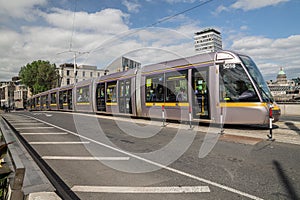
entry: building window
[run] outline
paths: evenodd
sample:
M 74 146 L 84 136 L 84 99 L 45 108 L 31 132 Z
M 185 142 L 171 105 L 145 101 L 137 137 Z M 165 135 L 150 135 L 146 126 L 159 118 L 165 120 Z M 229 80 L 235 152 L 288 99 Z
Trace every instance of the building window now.
M 85 71 L 83 71 L 82 74 L 83 77 L 85 77 Z
M 66 75 L 69 76 L 70 76 L 70 70 L 67 70 L 67 71 Z
M 71 84 L 70 83 L 70 79 L 68 77 L 67 81 L 67 85 Z
M 93 77 L 93 72 L 90 72 L 90 77 Z

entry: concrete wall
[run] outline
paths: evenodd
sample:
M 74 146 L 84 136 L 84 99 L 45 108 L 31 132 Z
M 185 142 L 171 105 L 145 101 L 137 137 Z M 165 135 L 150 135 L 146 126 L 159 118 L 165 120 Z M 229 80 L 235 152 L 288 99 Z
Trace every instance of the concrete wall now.
M 300 104 L 279 104 L 279 106 L 281 109 L 281 114 L 282 116 L 287 115 L 295 115 L 300 116 Z

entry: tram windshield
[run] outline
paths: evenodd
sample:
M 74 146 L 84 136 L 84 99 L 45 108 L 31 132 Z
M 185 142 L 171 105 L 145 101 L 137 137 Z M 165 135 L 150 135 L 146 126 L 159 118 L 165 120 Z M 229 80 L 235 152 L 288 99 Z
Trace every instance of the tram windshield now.
M 241 64 L 230 63 L 230 64 L 219 65 L 220 75 L 220 101 L 223 102 L 259 102 L 259 99 L 257 94 L 250 79 L 247 75 L 246 72 Z
M 264 102 L 273 102 L 274 100 L 270 91 L 265 80 L 264 79 L 258 68 L 254 62 L 251 58 L 247 56 L 239 55 L 239 56 L 249 73 L 252 79 L 255 83 L 262 97 Z

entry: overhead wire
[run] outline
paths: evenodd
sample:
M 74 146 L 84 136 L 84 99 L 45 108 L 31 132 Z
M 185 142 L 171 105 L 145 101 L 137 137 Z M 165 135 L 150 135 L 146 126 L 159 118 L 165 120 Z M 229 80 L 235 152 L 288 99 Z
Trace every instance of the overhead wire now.
M 152 26 L 154 26 L 161 23 L 169 20 L 180 15 L 195 9 L 199 7 L 204 6 L 204 5 L 209 3 L 213 1 L 214 0 L 208 0 L 201 2 L 202 3 L 196 5 L 192 7 L 177 13 L 170 16 L 164 18 L 152 24 L 150 24 L 150 28 Z
M 75 28 L 75 18 L 77 7 L 77 0 L 73 0 L 75 1 L 74 6 L 73 18 L 72 25 L 72 31 L 71 35 L 70 42 L 69 50 L 72 50 L 73 36 L 74 36 Z
M 88 52 L 93 52 L 97 50 L 102 49 L 100 47 L 113 42 L 120 39 L 124 38 L 137 33 L 140 32 L 144 28 L 148 28 L 153 27 L 164 22 L 169 21 L 169 20 L 178 16 L 185 13 L 195 9 L 203 6 L 213 1 L 214 0 L 206 0 L 192 7 L 179 12 L 174 14 L 167 17 L 165 17 L 158 21 L 151 24 L 150 24 L 138 29 L 138 30 L 131 32 L 120 37 L 115 37 L 109 40 L 107 40 L 100 45 L 93 49 Z

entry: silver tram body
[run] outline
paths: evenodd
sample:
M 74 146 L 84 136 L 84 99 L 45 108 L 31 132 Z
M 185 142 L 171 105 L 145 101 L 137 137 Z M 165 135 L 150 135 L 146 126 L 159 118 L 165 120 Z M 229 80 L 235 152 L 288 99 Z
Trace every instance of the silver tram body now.
M 224 123 L 231 124 L 267 124 L 269 121 L 269 106 L 272 106 L 274 121 L 278 121 L 280 114 L 280 109 L 274 101 L 266 84 L 260 72 L 250 57 L 229 51 L 221 51 L 207 54 L 201 54 L 190 57 L 149 65 L 139 69 L 132 69 L 107 75 L 94 79 L 83 81 L 76 84 L 54 89 L 34 96 L 30 102 L 36 102 L 30 107 L 34 110 L 55 110 L 85 112 L 114 114 L 150 118 L 155 118 L 160 119 L 163 111 L 167 119 L 173 120 L 188 121 L 192 115 L 192 121 L 207 122 L 214 122 L 218 123 L 222 114 Z M 249 94 L 244 95 L 238 92 L 238 86 L 242 81 Z M 43 104 L 45 98 L 48 100 Z

